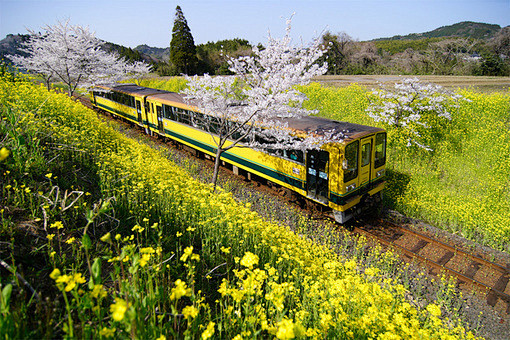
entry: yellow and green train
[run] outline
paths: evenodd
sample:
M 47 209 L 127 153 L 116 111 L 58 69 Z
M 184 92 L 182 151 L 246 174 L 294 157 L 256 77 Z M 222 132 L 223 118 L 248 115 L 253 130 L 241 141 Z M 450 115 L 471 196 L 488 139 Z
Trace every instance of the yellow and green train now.
M 290 128 L 301 133 L 336 130 L 342 132 L 345 137 L 341 143 L 330 143 L 322 146 L 320 150 L 273 150 L 265 152 L 244 147 L 235 147 L 223 153 L 221 159 L 225 163 L 231 165 L 235 173 L 245 173 L 249 177 L 255 175 L 299 197 L 315 202 L 330 212 L 337 222 L 344 223 L 358 213 L 362 207 L 376 203 L 380 205 L 385 179 L 386 147 L 386 131 L 380 128 L 361 125 L 309 116 L 304 118 L 287 120 Z M 140 126 L 148 133 L 161 135 L 194 149 L 200 154 L 214 157 L 216 153 L 216 145 L 213 140 L 214 135 L 205 130 L 194 118 L 199 114 L 203 119 L 204 115 L 185 103 L 182 94 L 128 84 L 110 87 L 99 87 L 90 92 L 91 103 L 97 108 L 108 112 Z

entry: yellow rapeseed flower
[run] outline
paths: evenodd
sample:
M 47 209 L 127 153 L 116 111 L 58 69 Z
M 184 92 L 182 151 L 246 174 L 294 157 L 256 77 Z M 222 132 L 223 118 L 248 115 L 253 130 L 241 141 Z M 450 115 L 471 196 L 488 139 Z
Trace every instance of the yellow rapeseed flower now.
M 287 319 L 283 319 L 283 320 L 277 323 L 278 328 L 277 330 L 276 337 L 279 339 L 292 339 L 295 337 L 294 330 L 294 325 L 292 320 Z
M 188 295 L 192 292 L 191 291 L 187 286 L 185 282 L 179 279 L 174 282 L 175 286 L 175 287 L 171 289 L 171 293 L 170 298 L 172 300 L 177 300 L 184 296 Z
M 180 260 L 184 262 L 186 262 L 189 256 L 191 256 L 193 250 L 193 246 L 188 246 L 190 247 L 185 248 L 184 253 L 181 257 Z
M 140 226 L 141 225 L 136 224 L 138 225 L 135 225 L 132 229 L 132 231 L 137 231 L 141 233 L 142 232 L 146 229 L 145 228 Z
M 57 228 L 57 230 L 64 228 L 64 227 L 61 221 L 57 221 L 55 222 L 49 226 L 51 227 L 49 228 Z
M 112 328 L 110 329 L 106 327 L 103 327 L 100 332 L 99 334 L 104 337 L 107 338 L 113 337 L 115 333 L 116 329 L 117 328 Z
M 61 273 L 59 269 L 57 268 L 56 268 L 49 274 L 51 275 L 49 275 L 51 279 L 56 280 L 60 275 L 61 277 Z
M 440 307 L 434 304 L 429 304 L 426 308 L 429 313 L 433 316 L 438 317 L 441 315 L 441 311 Z
M 214 333 L 214 329 L 215 323 L 210 321 L 205 331 L 202 333 L 201 338 L 201 339 L 205 340 L 211 338 Z
M 139 261 L 140 266 L 143 267 L 149 262 L 151 255 L 147 253 L 143 254 L 142 255 L 142 256 L 140 260 Z
M 10 149 L 9 151 L 6 147 L 2 147 L 2 149 L 0 149 L 0 161 L 2 161 L 6 159 L 9 155 L 10 153 Z
M 186 319 L 190 318 L 191 319 L 195 318 L 198 314 L 199 313 L 198 309 L 193 306 L 187 306 L 183 308 L 182 313 Z
M 155 248 L 150 247 L 140 248 L 140 253 L 145 254 L 152 254 L 156 252 L 157 251 L 153 249 Z
M 115 299 L 115 303 L 110 305 L 110 311 L 112 314 L 112 318 L 116 321 L 122 321 L 129 306 L 129 305 L 126 301 L 120 298 Z
M 250 252 L 246 252 L 242 259 L 241 258 L 240 264 L 250 269 L 252 269 L 255 264 L 256 266 L 259 262 L 259 257 L 256 255 Z
M 100 238 L 101 241 L 106 243 L 110 243 L 111 241 L 111 233 L 109 232 L 107 233 Z
M 106 291 L 101 284 L 95 284 L 93 288 L 91 293 L 90 293 L 92 297 L 97 299 L 99 298 L 103 298 L 107 296 L 107 292 Z

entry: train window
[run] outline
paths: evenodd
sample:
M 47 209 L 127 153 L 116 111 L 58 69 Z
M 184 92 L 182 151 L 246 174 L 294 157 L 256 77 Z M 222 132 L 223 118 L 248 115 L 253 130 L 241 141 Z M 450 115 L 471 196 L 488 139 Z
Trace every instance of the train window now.
M 375 142 L 375 169 L 384 165 L 386 160 L 386 133 L 380 133 L 376 135 Z
M 217 117 L 211 116 L 210 115 L 209 122 L 209 128 L 208 128 L 210 133 L 217 134 L 220 132 L 221 126 L 221 119 Z
M 190 112 L 186 110 L 182 110 L 181 117 L 181 122 L 188 125 L 191 125 L 191 121 Z
M 204 114 L 199 112 L 194 112 L 193 115 L 193 125 L 203 130 L 208 131 L 208 127 L 210 119 L 210 116 Z
M 370 163 L 371 155 L 371 142 L 370 142 L 362 145 L 362 155 L 361 153 L 362 161 L 362 166 L 366 166 Z
M 276 144 L 276 138 L 270 136 L 266 136 L 257 134 L 255 136 L 255 142 L 260 144 L 262 148 L 266 153 L 271 154 L 278 154 L 277 150 L 273 148 L 270 146 Z
M 344 183 L 348 182 L 354 179 L 358 176 L 358 157 L 359 141 L 355 141 L 345 146 L 345 155 L 343 167 L 344 171 Z
M 283 157 L 297 162 L 300 163 L 304 164 L 304 155 L 303 151 L 299 150 L 283 150 Z
M 169 119 L 175 121 L 177 121 L 176 108 L 171 106 L 165 105 L 163 105 L 164 112 L 164 116 Z

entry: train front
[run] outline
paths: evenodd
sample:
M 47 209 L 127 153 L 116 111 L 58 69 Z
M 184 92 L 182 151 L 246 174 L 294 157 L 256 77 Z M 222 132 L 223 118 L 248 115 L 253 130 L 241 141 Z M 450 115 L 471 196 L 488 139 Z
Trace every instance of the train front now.
M 344 123 L 347 137 L 342 144 L 338 145 L 339 158 L 335 168 L 330 170 L 338 173 L 337 181 L 332 188 L 330 198 L 330 206 L 333 210 L 334 217 L 339 223 L 343 223 L 355 216 L 361 214 L 369 208 L 379 208 L 382 203 L 382 191 L 385 185 L 386 141 L 387 135 L 384 129 L 356 124 Z

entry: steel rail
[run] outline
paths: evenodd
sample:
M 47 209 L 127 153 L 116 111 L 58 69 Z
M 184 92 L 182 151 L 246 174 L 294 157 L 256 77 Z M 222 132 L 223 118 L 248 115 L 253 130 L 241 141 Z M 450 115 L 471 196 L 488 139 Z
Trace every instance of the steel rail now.
M 510 275 L 510 271 L 508 268 L 493 262 L 484 259 L 478 256 L 476 256 L 456 247 L 435 239 L 431 237 L 421 233 L 402 226 L 389 221 L 382 220 L 381 223 L 385 223 L 402 230 L 407 233 L 412 234 L 425 241 L 438 244 L 442 247 L 457 254 L 460 254 L 474 261 L 491 267 L 498 270 L 503 274 L 507 274 Z
M 487 293 L 491 292 L 498 296 L 502 300 L 510 307 L 510 295 L 507 294 L 495 288 L 489 286 L 475 279 L 469 277 L 457 271 L 440 264 L 434 261 L 416 253 L 410 250 L 391 241 L 386 240 L 358 227 L 354 227 L 354 232 L 365 235 L 365 236 L 374 237 L 381 243 L 389 247 L 392 247 L 408 256 L 415 258 L 440 271 L 443 270 L 451 273 L 455 276 L 463 281 L 467 284 L 471 284 L 475 287 Z

